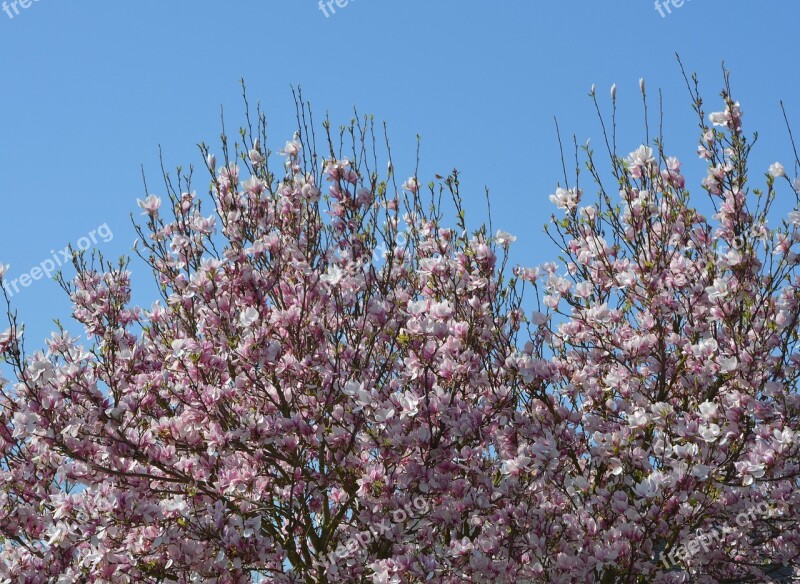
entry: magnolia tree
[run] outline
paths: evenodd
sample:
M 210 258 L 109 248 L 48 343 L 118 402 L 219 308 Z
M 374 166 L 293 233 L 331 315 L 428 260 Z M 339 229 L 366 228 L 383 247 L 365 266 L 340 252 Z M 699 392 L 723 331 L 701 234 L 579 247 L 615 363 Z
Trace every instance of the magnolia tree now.
M 371 119 L 358 117 L 337 133 L 326 123 L 319 148 L 309 110 L 298 97 L 298 132 L 282 151 L 284 167 L 273 170 L 262 113 L 233 146 L 223 134 L 219 160 L 201 144 L 210 178 L 208 198 L 194 194 L 191 172 L 166 179 L 163 192 L 140 201 L 145 217 L 137 250 L 153 273 L 162 295 L 149 309 L 132 306 L 128 265 L 75 255 L 76 278 L 61 281 L 90 340 L 88 345 L 60 329 L 45 350 L 26 355 L 14 313 L 0 344 L 15 381 L 4 381 L 0 417 L 0 576 L 19 582 L 530 582 L 765 582 L 800 573 L 798 459 L 800 275 L 793 246 L 800 238 L 800 196 L 780 164 L 771 166 L 764 189 L 749 187 L 747 162 L 751 147 L 726 80 L 720 112 L 706 116 L 695 83 L 688 84 L 701 123 L 699 156 L 709 168 L 703 185 L 713 217 L 708 220 L 691 201 L 678 159 L 668 156 L 660 137 L 619 158 L 614 134 L 606 137 L 615 187 L 607 190 L 590 149 L 583 156 L 597 194 L 591 200 L 568 178 L 552 197 L 559 210 L 549 231 L 563 260 L 536 268 L 507 268 L 508 249 L 515 237 L 487 226 L 467 230 L 456 172 L 424 187 L 415 175 L 399 185 L 388 146 L 376 143 Z M 773 201 L 794 196 L 795 210 L 768 223 Z

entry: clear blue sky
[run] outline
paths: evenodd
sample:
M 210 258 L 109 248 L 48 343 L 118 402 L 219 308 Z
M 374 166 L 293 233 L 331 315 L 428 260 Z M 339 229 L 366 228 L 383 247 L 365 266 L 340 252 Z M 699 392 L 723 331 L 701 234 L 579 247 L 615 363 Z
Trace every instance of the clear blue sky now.
M 609 86 L 619 84 L 620 152 L 627 153 L 643 141 L 638 79 L 645 76 L 652 97 L 659 86 L 665 92 L 667 148 L 699 169 L 694 153 L 696 126 L 674 53 L 680 52 L 689 71 L 698 71 L 710 112 L 716 108 L 723 59 L 732 71 L 735 96 L 742 102 L 748 127 L 761 132 L 754 175 L 779 158 L 790 168 L 789 146 L 777 101 L 783 98 L 800 134 L 800 95 L 797 72 L 799 3 L 795 1 L 689 0 L 662 18 L 651 1 L 558 1 L 354 0 L 326 18 L 315 0 L 140 0 L 136 2 L 35 0 L 13 17 L 0 11 L 0 197 L 0 261 L 11 265 L 9 277 L 19 277 L 63 247 L 107 223 L 114 239 L 96 247 L 111 257 L 129 253 L 135 235 L 128 219 L 143 193 L 139 166 L 143 164 L 153 193 L 161 195 L 157 151 L 161 144 L 169 167 L 200 162 L 195 143 L 213 144 L 219 134 L 219 107 L 224 106 L 230 130 L 242 120 L 239 78 L 247 80 L 251 101 L 260 100 L 268 115 L 275 150 L 293 131 L 292 84 L 300 84 L 319 116 L 328 110 L 334 122 L 347 122 L 354 107 L 388 122 L 398 174 L 412 174 L 416 133 L 422 136 L 422 180 L 458 167 L 473 224 L 483 218 L 483 186 L 491 188 L 495 224 L 518 236 L 513 259 L 531 266 L 556 256 L 541 230 L 552 210 L 548 198 L 562 175 L 552 118 L 557 115 L 563 134 L 600 142 L 599 126 L 586 92 L 595 83 L 606 107 Z M 68 321 L 69 304 L 56 283 L 39 279 L 12 299 L 27 326 L 28 350 L 41 345 L 56 318 Z M 132 265 L 136 286 L 148 283 L 144 264 L 135 258 Z M 148 306 L 155 295 L 143 287 L 134 299 Z

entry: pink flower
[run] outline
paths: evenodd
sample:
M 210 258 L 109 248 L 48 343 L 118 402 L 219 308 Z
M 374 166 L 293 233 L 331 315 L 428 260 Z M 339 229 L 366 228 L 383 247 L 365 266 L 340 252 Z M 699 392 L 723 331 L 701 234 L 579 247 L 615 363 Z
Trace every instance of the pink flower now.
M 582 191 L 573 189 L 567 189 L 559 187 L 554 195 L 550 195 L 550 201 L 556 205 L 558 209 L 563 209 L 567 211 L 572 211 L 579 203 Z
M 502 230 L 498 230 L 495 236 L 495 240 L 498 244 L 502 246 L 506 246 L 513 242 L 517 240 L 517 237 L 510 234 Z
M 660 490 L 660 481 L 655 472 L 634 486 L 633 491 L 638 497 L 648 499 L 656 497 Z
M 714 112 L 709 114 L 709 119 L 714 126 L 727 126 L 731 131 L 736 132 L 741 131 L 741 125 L 742 113 L 738 101 L 730 106 L 726 106 L 725 112 Z
M 628 162 L 631 171 L 631 175 L 635 178 L 640 178 L 649 175 L 650 169 L 654 166 L 655 162 L 652 148 L 642 145 L 628 155 Z
M 780 162 L 776 162 L 771 164 L 769 168 L 769 174 L 774 178 L 778 178 L 787 176 L 785 170 L 783 166 Z
M 717 440 L 721 433 L 720 427 L 716 424 L 712 423 L 707 425 L 700 428 L 698 432 L 700 436 L 704 441 L 709 442 L 713 442 Z
M 137 203 L 139 207 L 143 209 L 145 214 L 152 216 L 156 215 L 161 205 L 161 199 L 156 196 L 151 194 L 143 200 L 137 198 Z
M 339 266 L 335 265 L 330 265 L 325 273 L 321 277 L 320 275 L 320 280 L 325 282 L 332 286 L 335 286 L 341 282 L 345 274 L 343 270 Z
M 265 160 L 265 158 L 258 150 L 254 148 L 248 152 L 248 157 L 250 161 L 254 166 L 258 166 L 262 164 Z
M 504 461 L 501 470 L 502 474 L 512 476 L 517 476 L 526 470 L 531 461 L 531 457 L 521 455 L 511 459 Z
M 287 141 L 283 149 L 279 151 L 279 154 L 289 157 L 296 157 L 299 153 L 302 148 L 302 145 L 299 140 L 296 138 L 291 141 Z
M 742 478 L 742 485 L 747 486 L 754 484 L 754 479 L 763 477 L 765 474 L 765 465 L 760 463 L 753 463 L 747 460 L 734 463 L 734 465 Z
M 417 193 L 419 188 L 418 182 L 416 177 L 410 177 L 402 185 L 403 189 L 407 190 L 413 193 Z
M 259 313 L 257 309 L 253 307 L 247 307 L 241 314 L 239 320 L 240 324 L 244 327 L 247 328 L 253 325 L 259 318 Z

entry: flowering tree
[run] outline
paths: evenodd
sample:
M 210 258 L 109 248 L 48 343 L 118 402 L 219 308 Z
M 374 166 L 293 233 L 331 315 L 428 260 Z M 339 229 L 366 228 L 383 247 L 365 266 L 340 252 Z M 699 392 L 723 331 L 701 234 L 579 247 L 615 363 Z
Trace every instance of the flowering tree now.
M 141 258 L 151 267 L 163 297 L 146 310 L 131 305 L 128 264 L 75 256 L 76 278 L 61 281 L 92 343 L 89 348 L 61 329 L 43 351 L 26 356 L 14 314 L 0 344 L 16 383 L 4 382 L 0 415 L 0 535 L 0 574 L 10 581 L 225 582 L 689 582 L 756 582 L 798 567 L 798 327 L 800 287 L 792 244 L 800 238 L 800 209 L 770 230 L 766 221 L 778 189 L 799 194 L 778 164 L 771 169 L 765 192 L 747 186 L 749 144 L 726 82 L 725 111 L 706 119 L 699 96 L 690 83 L 703 134 L 699 153 L 710 169 L 703 185 L 716 212 L 711 222 L 692 206 L 678 160 L 666 156 L 660 138 L 622 159 L 607 139 L 618 195 L 607 192 L 589 149 L 586 164 L 599 189 L 595 202 L 581 207 L 582 189 L 568 182 L 551 197 L 563 213 L 549 232 L 562 251 L 562 264 L 506 269 L 511 235 L 483 226 L 471 232 L 466 227 L 456 172 L 424 188 L 415 176 L 397 185 L 388 147 L 378 148 L 370 119 L 357 118 L 337 134 L 325 122 L 326 154 L 321 157 L 310 113 L 298 99 L 298 132 L 282 151 L 284 170 L 272 171 L 263 114 L 232 147 L 223 134 L 220 161 L 201 145 L 210 177 L 210 215 L 191 186 L 192 172 L 165 179 L 165 193 L 140 200 L 147 222 L 138 228 Z M 536 291 L 537 311 L 523 307 L 526 288 Z M 452 200 L 455 222 L 447 222 L 445 198 Z
M 549 274 L 543 303 L 562 316 L 559 326 L 546 329 L 553 352 L 551 384 L 539 399 L 566 408 L 561 451 L 566 451 L 563 493 L 565 509 L 555 541 L 577 573 L 595 568 L 604 582 L 633 582 L 646 573 L 645 581 L 694 582 L 763 582 L 797 572 L 800 550 L 798 436 L 798 327 L 800 315 L 800 280 L 794 243 L 800 240 L 799 181 L 790 182 L 780 162 L 770 167 L 765 190 L 749 186 L 748 161 L 752 145 L 742 130 L 742 110 L 731 96 L 727 72 L 722 97 L 725 109 L 705 116 L 695 77 L 687 82 L 700 123 L 701 138 L 697 153 L 708 167 L 702 186 L 713 214 L 711 222 L 692 205 L 679 160 L 664 153 L 662 135 L 654 141 L 655 150 L 643 144 L 623 160 L 614 150 L 616 135 L 605 135 L 617 194 L 605 189 L 591 150 L 587 150 L 587 168 L 600 190 L 596 201 L 582 208 L 580 188 L 562 188 L 551 198 L 565 213 L 551 232 L 565 259 L 567 275 Z M 778 188 L 794 199 L 787 218 L 768 225 Z M 648 557 L 657 554 L 656 565 L 648 565 Z M 639 84 L 647 110 L 644 81 Z

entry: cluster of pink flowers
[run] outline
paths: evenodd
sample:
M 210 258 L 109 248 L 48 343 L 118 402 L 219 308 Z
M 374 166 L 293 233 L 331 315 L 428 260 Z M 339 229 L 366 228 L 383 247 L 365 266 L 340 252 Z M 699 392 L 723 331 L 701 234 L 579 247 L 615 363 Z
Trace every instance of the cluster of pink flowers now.
M 578 188 L 560 187 L 551 199 L 565 215 L 552 223 L 565 263 L 506 269 L 512 234 L 466 230 L 456 172 L 434 187 L 452 195 L 460 219 L 450 226 L 414 176 L 397 188 L 391 171 L 381 179 L 371 156 L 317 158 L 311 137 L 299 131 L 283 150 L 285 174 L 280 180 L 270 168 L 263 127 L 237 160 L 225 148 L 222 165 L 205 147 L 213 209 L 185 183 L 168 181 L 167 201 L 153 194 L 140 202 L 145 217 L 136 251 L 153 269 L 162 297 L 148 309 L 132 306 L 128 266 L 76 259 L 77 277 L 64 283 L 91 346 L 63 331 L 53 334 L 45 350 L 25 356 L 16 319 L 0 337 L 0 350 L 17 379 L 4 382 L 0 408 L 0 580 L 76 582 L 436 582 L 712 582 L 764 577 L 786 564 L 798 571 L 800 492 L 798 485 L 800 275 L 793 246 L 800 240 L 800 221 L 791 218 L 770 231 L 765 223 L 781 177 L 796 197 L 791 181 L 773 168 L 766 191 L 749 190 L 745 178 L 748 143 L 741 129 L 741 109 L 725 94 L 725 112 L 712 114 L 701 140 L 701 156 L 709 166 L 704 185 L 718 212 L 710 221 L 691 205 L 679 161 L 644 144 L 626 158 L 612 157 L 620 195 L 604 190 L 592 205 Z M 696 531 L 730 525 L 715 547 L 701 548 L 676 569 L 658 561 Z M 354 128 L 352 153 L 374 152 L 363 129 Z M 732 519 L 755 506 L 769 508 L 744 529 Z M 524 291 L 533 287 L 538 310 L 524 307 Z M 412 508 L 406 521 L 387 520 Z

